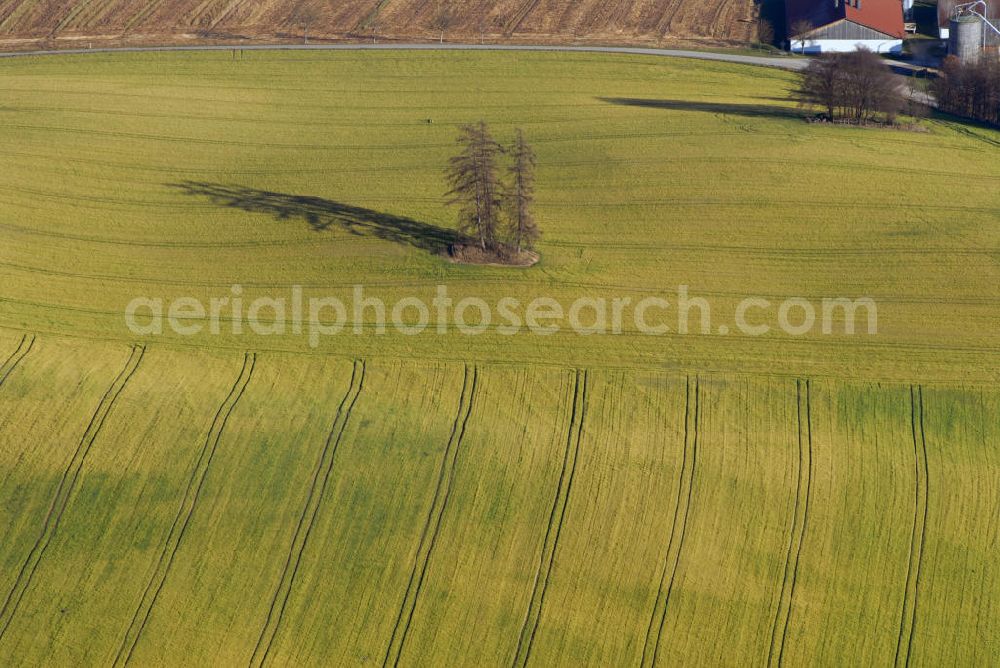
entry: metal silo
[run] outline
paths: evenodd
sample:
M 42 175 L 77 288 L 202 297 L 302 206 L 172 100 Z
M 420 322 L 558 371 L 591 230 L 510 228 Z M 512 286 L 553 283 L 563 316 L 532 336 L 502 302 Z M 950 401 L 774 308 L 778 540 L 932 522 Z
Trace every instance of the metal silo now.
M 949 54 L 958 57 L 963 63 L 973 63 L 978 62 L 982 53 L 984 42 L 984 27 L 981 18 L 975 15 L 961 15 L 953 17 L 950 21 L 949 48 Z

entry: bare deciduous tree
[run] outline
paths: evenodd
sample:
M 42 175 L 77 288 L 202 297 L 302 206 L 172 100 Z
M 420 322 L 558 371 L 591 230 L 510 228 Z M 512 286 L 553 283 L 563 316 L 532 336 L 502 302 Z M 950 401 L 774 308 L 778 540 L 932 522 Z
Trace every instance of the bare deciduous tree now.
M 843 75 L 839 70 L 834 59 L 821 57 L 811 62 L 807 68 L 802 72 L 800 84 L 797 94 L 800 102 L 805 105 L 813 105 L 821 107 L 825 110 L 828 118 L 832 120 L 836 117 L 836 107 L 841 94 L 840 90 L 842 85 Z
M 1000 126 L 1000 62 L 990 58 L 983 58 L 977 63 L 964 64 L 956 58 L 948 57 L 940 70 L 940 76 L 932 82 L 931 90 L 937 100 L 940 110 Z
M 790 38 L 793 40 L 800 40 L 802 48 L 804 50 L 809 40 L 808 35 L 814 28 L 813 22 L 807 19 L 798 19 L 791 24 L 790 29 Z
M 775 31 L 772 22 L 765 19 L 761 19 L 758 24 L 757 36 L 757 40 L 760 44 L 771 45 L 775 42 Z
M 300 26 L 303 31 L 303 43 L 308 45 L 309 31 L 313 23 L 317 21 L 319 17 L 315 8 L 305 3 L 300 3 L 293 11 L 290 18 L 293 24 Z
M 448 204 L 459 207 L 459 229 L 462 233 L 475 237 L 483 250 L 496 251 L 499 247 L 498 236 L 503 200 L 503 192 L 498 173 L 498 159 L 503 150 L 499 143 L 492 137 L 485 122 L 481 121 L 475 124 L 462 126 L 458 140 L 461 152 L 450 160 L 447 176 L 450 187 Z
M 536 159 L 533 149 L 527 141 L 522 130 L 517 128 L 514 142 L 509 151 L 512 159 L 509 169 L 510 180 L 506 199 L 509 213 L 511 242 L 519 254 L 526 248 L 530 250 L 540 234 L 531 209 L 534 201 L 534 174 Z
M 825 54 L 812 61 L 802 73 L 797 96 L 802 104 L 820 106 L 830 120 L 843 120 L 859 124 L 875 121 L 880 113 L 889 122 L 894 122 L 898 114 L 905 106 L 905 97 L 902 92 L 900 82 L 876 54 L 863 49 L 855 52 Z
M 432 23 L 432 27 L 439 32 L 439 39 L 440 43 L 444 43 L 445 36 L 446 32 L 453 22 L 453 17 L 451 8 L 447 4 L 442 3 L 434 17 Z

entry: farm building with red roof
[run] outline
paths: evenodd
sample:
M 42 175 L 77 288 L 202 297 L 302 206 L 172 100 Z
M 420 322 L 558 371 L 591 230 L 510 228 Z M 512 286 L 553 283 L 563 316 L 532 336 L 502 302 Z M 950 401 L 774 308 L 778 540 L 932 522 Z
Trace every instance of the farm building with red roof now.
M 802 53 L 815 53 L 852 51 L 864 48 L 877 53 L 901 53 L 905 33 L 903 0 L 786 0 L 786 22 L 791 51 Z

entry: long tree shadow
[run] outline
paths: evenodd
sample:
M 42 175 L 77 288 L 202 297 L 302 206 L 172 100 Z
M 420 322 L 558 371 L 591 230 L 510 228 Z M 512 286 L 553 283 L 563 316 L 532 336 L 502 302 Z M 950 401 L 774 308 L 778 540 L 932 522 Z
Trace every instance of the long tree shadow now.
M 684 100 L 607 97 L 600 97 L 600 101 L 615 105 L 640 107 L 669 110 L 690 111 L 736 115 L 755 118 L 766 117 L 791 118 L 801 118 L 802 114 L 794 108 L 760 104 L 723 103 L 703 102 Z
M 320 232 L 332 229 L 340 229 L 359 236 L 369 236 L 421 249 L 433 253 L 445 251 L 462 238 L 456 232 L 412 219 L 313 196 L 299 195 L 249 188 L 241 186 L 204 182 L 186 181 L 169 185 L 180 190 L 186 195 L 205 198 L 219 206 L 270 215 L 279 220 L 303 220 L 315 231 Z

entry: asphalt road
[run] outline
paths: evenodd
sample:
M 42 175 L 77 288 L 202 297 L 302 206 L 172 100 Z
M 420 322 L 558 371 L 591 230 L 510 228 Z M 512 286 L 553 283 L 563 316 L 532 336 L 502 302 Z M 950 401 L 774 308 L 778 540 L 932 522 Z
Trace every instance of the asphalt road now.
M 101 53 L 129 53 L 187 51 L 231 51 L 235 48 L 245 51 L 270 50 L 411 50 L 416 51 L 439 50 L 533 51 L 574 52 L 624 54 L 687 58 L 797 70 L 803 69 L 808 63 L 808 59 L 796 57 L 755 56 L 686 50 L 619 47 L 581 46 L 484 45 L 472 44 L 391 44 L 250 45 L 244 46 L 195 46 L 134 47 L 51 50 L 0 53 L 1 58 L 55 55 L 73 55 Z
M 392 43 L 382 44 L 346 43 L 342 44 L 287 44 L 232 46 L 203 45 L 50 50 L 15 52 L 0 52 L 0 58 L 37 56 L 109 53 L 131 53 L 197 51 L 258 51 L 279 50 L 296 51 L 399 50 L 422 51 L 529 51 L 624 54 L 693 59 L 778 68 L 795 71 L 804 69 L 810 62 L 809 58 L 789 56 L 756 56 L 702 51 L 629 47 L 510 45 L 455 44 L 439 43 L 403 44 Z M 901 77 L 912 76 L 923 71 L 922 67 L 896 61 L 887 61 L 888 66 Z M 937 105 L 932 97 L 919 91 L 915 96 L 919 102 L 929 106 Z

